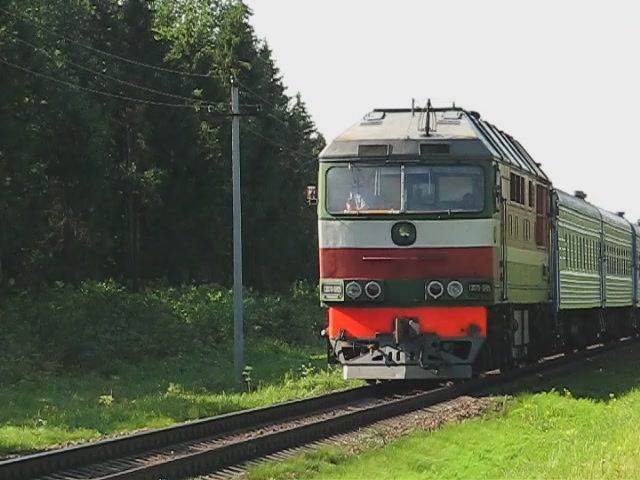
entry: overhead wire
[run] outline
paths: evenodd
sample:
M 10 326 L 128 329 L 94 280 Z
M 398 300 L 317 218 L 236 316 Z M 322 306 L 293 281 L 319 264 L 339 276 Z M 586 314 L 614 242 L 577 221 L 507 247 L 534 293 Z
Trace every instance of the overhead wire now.
M 98 54 L 113 58 L 126 63 L 154 70 L 172 74 L 192 77 L 207 78 L 213 78 L 212 74 L 204 74 L 169 68 L 147 63 L 132 59 L 96 48 L 81 42 L 79 42 L 65 35 L 59 33 L 50 28 L 48 28 L 40 22 L 25 14 L 16 14 L 0 6 L 0 11 L 20 21 L 31 24 L 42 31 L 80 47 Z
M 303 158 L 314 161 L 317 158 L 302 152 L 294 150 L 281 143 L 270 138 L 264 135 L 255 129 L 245 124 L 243 128 L 248 130 L 258 137 L 264 140 L 272 145 L 280 148 L 290 153 Z
M 44 32 L 84 49 L 123 62 L 140 67 L 171 74 L 197 78 L 214 78 L 213 74 L 204 74 L 169 68 L 143 62 L 99 49 L 73 39 L 57 32 L 31 17 L 24 14 L 17 14 L 0 6 L 0 11 L 18 20 L 32 25 Z M 104 96 L 144 104 L 177 108 L 211 108 L 206 103 L 180 104 L 175 104 L 131 97 L 114 93 L 106 92 L 83 86 L 45 74 L 11 62 L 1 57 L 0 62 L 17 69 L 38 77 L 79 90 Z M 266 141 L 291 153 L 315 161 L 315 157 L 303 154 L 265 136 L 249 126 L 248 128 L 253 134 Z M 278 107 L 263 96 L 254 91 L 236 79 L 239 86 L 277 111 Z M 275 120 L 293 133 L 293 127 L 286 121 L 271 113 L 265 115 Z M 116 79 L 104 73 L 92 71 L 112 80 L 125 83 L 149 91 L 153 90 L 120 79 Z M 156 91 L 152 93 L 164 95 L 169 92 Z M 212 111 L 226 117 L 228 114 Z M 173 98 L 180 98 L 184 99 L 189 97 L 177 96 Z M 77 68 L 87 69 L 89 67 L 79 66 Z M 189 98 L 192 103 L 197 100 Z M 72 64 L 67 59 L 67 63 Z
M 73 39 L 65 35 L 59 33 L 50 28 L 48 28 L 40 22 L 25 14 L 17 14 L 0 6 L 0 11 L 20 21 L 26 22 L 51 35 L 64 40 L 77 46 L 86 49 L 95 53 L 116 59 L 120 61 L 141 67 L 172 74 L 200 78 L 213 78 L 212 74 L 203 74 L 164 67 L 139 61 L 99 49 Z M 247 92 L 269 105 L 276 111 L 279 110 L 277 106 L 263 96 L 259 94 L 237 79 L 235 79 L 236 83 Z M 291 125 L 285 120 L 273 114 L 266 114 L 285 127 L 291 129 Z
M 159 95 L 191 102 L 202 107 L 213 107 L 228 106 L 223 103 L 214 103 L 159 90 L 144 86 L 125 80 L 113 76 L 93 69 L 62 57 L 61 62 L 72 66 L 77 69 L 83 70 L 90 73 L 127 86 Z M 34 50 L 39 52 L 51 59 L 55 59 L 54 55 L 45 49 L 20 38 L 14 34 L 10 34 L 16 41 L 29 47 Z
M 138 98 L 99 90 L 92 88 L 83 86 L 73 82 L 55 77 L 23 66 L 9 61 L 0 56 L 0 62 L 6 65 L 34 76 L 78 90 L 106 97 L 142 104 L 164 107 L 198 109 L 198 104 L 174 104 L 170 103 Z M 221 112 L 210 112 L 214 114 L 219 114 L 223 116 L 228 116 L 229 114 Z
M 244 90 L 252 95 L 256 98 L 269 105 L 273 108 L 274 112 L 278 110 L 278 107 L 263 96 L 260 95 L 248 87 L 237 79 L 233 80 Z M 287 121 L 283 120 L 275 115 L 270 113 L 265 114 L 272 118 L 290 130 L 292 127 Z
M 93 52 L 102 55 L 127 63 L 140 67 L 176 75 L 201 78 L 213 78 L 212 74 L 203 74 L 168 68 L 135 60 L 105 51 L 77 41 L 65 35 L 59 33 L 50 28 L 48 28 L 40 22 L 27 15 L 14 13 L 0 6 L 0 11 L 20 21 L 31 24 L 42 31 L 75 45 Z M 277 107 L 271 102 L 263 96 L 248 87 L 243 83 L 236 79 L 237 84 L 243 89 L 257 98 L 271 106 L 277 112 Z M 273 114 L 267 113 L 268 116 L 292 131 L 292 127 L 288 122 Z
M 317 158 L 291 149 L 278 142 L 276 142 L 250 128 L 249 128 L 255 135 L 276 146 L 282 147 L 283 148 L 291 153 L 313 161 L 317 160 Z M 238 81 L 237 80 L 238 85 L 258 99 L 271 106 L 275 111 L 277 108 L 274 104 L 245 85 Z M 266 113 L 266 116 L 275 120 L 286 128 L 290 133 L 297 133 L 289 122 L 282 119 L 271 113 Z

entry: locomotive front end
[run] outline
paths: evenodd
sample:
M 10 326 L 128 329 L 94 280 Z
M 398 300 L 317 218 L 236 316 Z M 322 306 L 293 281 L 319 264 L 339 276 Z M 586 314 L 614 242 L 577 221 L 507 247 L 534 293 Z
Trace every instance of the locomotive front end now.
M 472 113 L 453 108 L 423 111 L 409 110 L 381 110 L 373 112 L 330 144 L 320 156 L 318 207 L 319 221 L 320 297 L 327 310 L 328 322 L 325 330 L 330 358 L 343 364 L 344 377 L 373 380 L 410 379 L 454 379 L 471 377 L 487 336 L 488 309 L 496 301 L 499 254 L 499 214 L 496 207 L 496 166 L 474 130 Z

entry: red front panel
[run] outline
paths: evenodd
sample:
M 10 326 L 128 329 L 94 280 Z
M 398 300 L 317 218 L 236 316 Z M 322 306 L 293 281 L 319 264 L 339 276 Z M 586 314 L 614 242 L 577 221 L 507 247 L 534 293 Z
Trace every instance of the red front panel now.
M 332 307 L 328 308 L 329 318 L 329 325 L 328 330 L 330 338 L 336 338 L 343 330 L 348 337 L 375 337 L 376 333 L 389 333 L 393 331 L 394 319 L 398 317 L 413 317 L 419 320 L 421 333 L 434 333 L 445 337 L 468 336 L 470 327 L 475 324 L 475 335 L 486 336 L 487 326 L 487 308 L 482 306 L 464 307 L 448 307 L 412 307 L 402 308 L 386 307 L 382 308 L 350 307 Z
M 492 278 L 494 274 L 494 247 L 464 247 L 442 248 L 438 247 L 420 248 L 326 248 L 320 249 L 320 278 L 352 278 L 397 279 L 432 278 L 442 277 L 449 278 L 455 277 L 464 278 Z

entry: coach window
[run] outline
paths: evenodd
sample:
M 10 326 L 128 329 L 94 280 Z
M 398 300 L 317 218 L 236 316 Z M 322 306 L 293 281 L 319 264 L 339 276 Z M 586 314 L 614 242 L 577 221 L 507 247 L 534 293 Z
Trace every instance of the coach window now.
M 616 257 L 617 269 L 617 273 L 619 276 L 622 272 L 621 264 L 621 251 L 620 247 L 616 247 Z
M 569 233 L 569 269 L 573 271 L 574 263 L 574 249 L 573 234 Z
M 624 259 L 624 270 L 625 276 L 628 276 L 630 273 L 629 262 L 628 258 L 629 260 L 630 253 L 629 255 L 629 250 L 625 248 L 624 251 L 625 256 Z
M 621 249 L 620 247 L 616 247 L 616 256 L 617 270 L 617 274 L 620 275 L 621 275 L 622 272 L 621 263 L 622 258 L 621 253 Z
M 618 266 L 617 270 L 617 274 L 620 275 L 622 274 L 622 261 L 621 248 L 619 247 L 616 248 L 617 266 Z
M 585 257 L 584 238 L 580 236 L 579 240 L 579 244 L 580 258 L 579 256 L 580 263 L 579 267 L 583 272 L 585 265 Z
M 618 248 L 619 260 L 619 275 L 623 275 L 624 273 L 624 267 L 623 263 L 624 259 L 624 249 L 620 247 Z
M 573 233 L 569 233 L 569 270 L 573 270 L 573 268 L 575 264 L 575 244 L 573 240 Z

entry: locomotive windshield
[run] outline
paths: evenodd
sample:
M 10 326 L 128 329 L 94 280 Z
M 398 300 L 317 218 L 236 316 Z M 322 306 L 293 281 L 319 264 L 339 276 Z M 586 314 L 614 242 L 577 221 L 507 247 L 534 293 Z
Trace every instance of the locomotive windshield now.
M 401 213 L 478 212 L 484 210 L 484 172 L 481 167 L 456 165 L 450 166 L 351 166 L 333 167 L 327 173 L 327 207 L 330 213 L 343 214 L 374 213 Z

